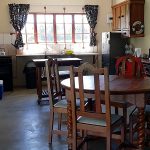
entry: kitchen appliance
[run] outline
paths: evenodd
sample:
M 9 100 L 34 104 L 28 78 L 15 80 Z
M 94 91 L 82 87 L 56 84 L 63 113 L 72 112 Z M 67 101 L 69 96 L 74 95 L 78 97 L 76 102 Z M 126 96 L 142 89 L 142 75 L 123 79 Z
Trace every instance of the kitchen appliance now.
M 116 74 L 116 69 L 115 65 L 116 61 L 117 58 L 122 56 L 125 55 L 125 45 L 128 44 L 129 44 L 129 38 L 125 37 L 124 36 L 121 32 L 102 32 L 102 67 L 108 67 L 109 69 L 109 74 L 113 75 Z

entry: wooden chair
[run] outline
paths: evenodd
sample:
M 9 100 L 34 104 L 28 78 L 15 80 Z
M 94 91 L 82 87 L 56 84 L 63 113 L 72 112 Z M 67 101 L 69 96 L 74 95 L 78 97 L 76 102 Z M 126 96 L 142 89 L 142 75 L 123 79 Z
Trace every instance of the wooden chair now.
M 63 99 L 62 94 L 61 88 L 60 85 L 60 81 L 58 72 L 58 68 L 57 59 L 50 58 L 45 62 L 46 70 L 47 82 L 48 92 L 50 108 L 50 114 L 49 131 L 49 143 L 52 143 L 52 136 L 53 134 L 62 135 L 67 135 L 67 131 L 61 130 L 62 114 L 67 114 L 67 103 L 66 99 Z M 58 129 L 54 129 L 54 114 L 58 113 Z
M 137 146 L 138 138 L 137 140 L 136 136 L 138 129 L 138 110 L 135 108 L 132 112 L 129 117 L 129 128 L 130 130 L 129 135 L 130 139 L 130 143 L 136 146 Z M 150 106 L 149 101 L 150 103 L 149 97 L 150 99 L 149 94 L 145 94 L 146 103 L 145 110 L 145 142 L 146 146 L 150 146 Z
M 113 114 L 111 115 L 110 97 L 109 88 L 109 81 L 108 70 L 105 68 L 96 68 L 90 64 L 89 63 L 85 63 L 78 67 L 79 68 L 74 68 L 72 65 L 70 68 L 70 73 L 71 95 L 71 102 L 72 120 L 68 121 L 72 123 L 72 139 L 70 139 L 72 144 L 72 150 L 76 150 L 80 148 L 86 140 L 89 135 L 100 136 L 105 137 L 107 142 L 106 147 L 107 150 L 111 150 L 111 144 L 112 138 L 119 139 L 119 141 L 123 142 L 124 140 L 124 121 L 122 117 L 118 115 Z M 93 75 L 94 84 L 95 90 L 94 89 L 92 93 L 85 93 L 86 83 L 84 83 L 84 79 L 83 75 L 88 69 Z M 92 96 L 92 97 L 95 101 L 95 110 L 91 111 L 87 110 L 84 104 L 85 99 L 86 99 Z M 80 107 L 78 110 L 76 106 L 75 107 L 77 95 L 75 88 L 75 82 L 74 77 L 75 73 L 78 77 L 79 91 Z M 121 127 L 121 135 L 119 135 L 113 134 L 113 132 L 117 127 Z M 77 137 L 78 131 L 82 131 L 83 133 L 84 134 L 80 134 L 82 141 L 81 140 L 79 145 L 77 141 L 78 135 Z M 102 104 L 105 103 L 106 111 L 107 112 L 102 112 Z M 104 91 L 106 92 L 102 93 L 101 88 L 100 83 L 104 84 Z M 103 73 L 104 77 L 101 82 L 101 79 L 98 77 Z M 105 102 L 101 102 L 101 98 L 101 97 L 104 93 L 104 97 L 103 101 Z
M 127 56 L 123 56 L 117 59 L 116 64 L 116 74 L 125 78 L 129 78 L 138 77 L 136 78 L 144 77 L 145 75 L 143 67 L 143 65 L 140 58 L 132 56 L 133 55 L 125 55 Z
M 141 59 L 133 56 L 131 55 L 125 55 L 127 56 L 123 56 L 117 59 L 116 64 L 116 74 L 124 78 L 131 78 L 135 77 L 139 78 L 144 76 L 143 66 L 141 62 Z M 114 105 L 117 113 L 118 112 L 116 107 L 124 109 L 123 110 L 123 114 L 124 118 L 126 121 L 126 128 L 127 126 L 127 108 L 131 106 L 132 106 L 132 104 L 128 102 L 125 102 L 125 100 L 121 101 L 120 102 L 115 104 L 116 103 L 112 104 L 114 103 L 111 104 Z
M 117 69 L 118 74 L 126 78 L 143 78 L 145 75 L 142 62 L 141 63 L 141 59 L 130 55 L 126 55 L 128 56 L 124 56 L 120 58 L 119 59 L 116 65 L 118 66 Z M 135 133 L 137 132 L 138 122 L 137 123 L 138 113 L 136 107 L 131 113 L 129 116 L 129 131 L 130 143 L 135 144 L 136 146 L 137 141 L 135 141 L 133 137 L 134 137 Z M 147 117 L 148 115 L 149 113 L 150 115 L 150 111 L 148 106 L 146 106 L 145 113 Z M 120 67 L 119 64 L 119 63 L 121 63 Z

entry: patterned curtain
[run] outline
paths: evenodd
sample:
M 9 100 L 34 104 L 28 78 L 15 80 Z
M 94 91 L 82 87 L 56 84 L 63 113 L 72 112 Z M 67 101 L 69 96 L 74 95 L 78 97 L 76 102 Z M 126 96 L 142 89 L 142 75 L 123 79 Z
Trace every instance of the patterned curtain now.
M 90 46 L 96 46 L 96 34 L 94 30 L 97 23 L 98 8 L 98 5 L 85 5 L 85 10 L 87 19 L 91 29 L 90 30 Z
M 29 12 L 30 5 L 28 4 L 8 4 L 9 8 L 10 20 L 11 20 L 10 22 L 14 28 L 16 32 L 16 39 L 14 44 L 13 44 L 15 48 L 19 49 L 20 48 L 24 46 L 23 40 L 22 37 L 21 31 L 26 23 L 27 17 L 27 16 Z

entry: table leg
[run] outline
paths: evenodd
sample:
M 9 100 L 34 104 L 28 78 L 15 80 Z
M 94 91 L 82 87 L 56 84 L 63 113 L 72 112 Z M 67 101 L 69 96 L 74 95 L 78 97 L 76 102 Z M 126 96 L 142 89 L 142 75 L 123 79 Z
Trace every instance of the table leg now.
M 145 149 L 144 148 L 144 145 L 145 131 L 144 132 L 145 128 L 145 119 L 144 112 L 144 108 L 138 108 L 138 113 L 139 111 L 138 118 L 138 148 L 141 150 Z
M 41 76 L 41 68 L 39 67 L 36 68 L 36 72 L 37 86 L 37 92 L 38 98 L 38 102 L 39 104 L 42 98 L 42 89 Z

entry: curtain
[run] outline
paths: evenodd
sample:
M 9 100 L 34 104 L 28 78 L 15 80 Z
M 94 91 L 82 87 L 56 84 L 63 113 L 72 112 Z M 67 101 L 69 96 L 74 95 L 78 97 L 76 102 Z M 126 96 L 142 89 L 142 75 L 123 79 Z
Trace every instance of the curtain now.
M 11 20 L 10 22 L 15 30 L 16 32 L 16 39 L 14 44 L 13 44 L 15 48 L 19 49 L 20 48 L 24 46 L 23 40 L 22 37 L 21 31 L 25 25 L 26 24 L 27 16 L 29 12 L 30 5 L 28 4 L 8 4 L 9 8 L 10 20 Z
M 96 46 L 96 34 L 94 30 L 97 23 L 98 8 L 98 5 L 85 5 L 85 10 L 87 19 L 90 26 L 90 46 Z

